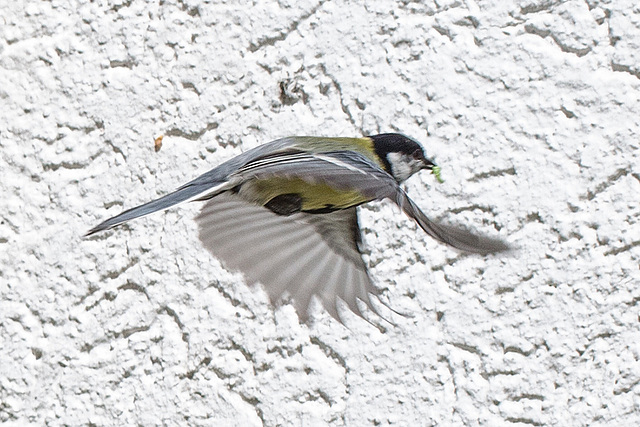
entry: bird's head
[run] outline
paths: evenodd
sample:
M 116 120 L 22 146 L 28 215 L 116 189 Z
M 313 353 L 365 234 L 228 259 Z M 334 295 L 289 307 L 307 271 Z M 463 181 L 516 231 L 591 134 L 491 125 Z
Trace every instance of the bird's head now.
M 403 182 L 415 173 L 423 169 L 429 170 L 433 172 L 439 180 L 439 168 L 429 159 L 425 155 L 423 149 L 417 141 L 400 134 L 389 133 L 371 136 L 376 154 L 382 162 L 386 171 L 394 177 L 398 183 Z

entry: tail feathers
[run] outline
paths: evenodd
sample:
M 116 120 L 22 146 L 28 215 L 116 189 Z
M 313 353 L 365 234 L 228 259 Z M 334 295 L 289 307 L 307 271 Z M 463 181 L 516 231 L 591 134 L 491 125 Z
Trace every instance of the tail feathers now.
M 198 199 L 207 198 L 217 193 L 220 188 L 224 186 L 224 183 L 212 186 L 210 183 L 206 185 L 197 185 L 185 186 L 171 193 L 160 198 L 125 211 L 101 223 L 88 231 L 85 236 L 89 236 L 95 233 L 109 229 L 131 220 L 159 211 L 165 210 L 173 206 L 184 202 Z

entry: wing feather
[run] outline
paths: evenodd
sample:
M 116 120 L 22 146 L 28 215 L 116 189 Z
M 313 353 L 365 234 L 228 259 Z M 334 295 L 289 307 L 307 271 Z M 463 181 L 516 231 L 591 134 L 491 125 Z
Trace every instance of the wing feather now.
M 506 251 L 511 248 L 500 240 L 474 234 L 462 228 L 447 225 L 439 224 L 430 220 L 422 211 L 406 194 L 402 189 L 398 188 L 398 192 L 395 201 L 410 218 L 414 219 L 425 232 L 435 239 L 451 246 L 457 249 L 473 253 L 486 254 Z
M 254 179 L 264 180 L 272 176 L 298 178 L 312 182 L 323 182 L 335 189 L 356 190 L 369 200 L 376 200 L 392 196 L 397 185 L 393 177 L 383 170 L 371 160 L 361 154 L 351 151 L 336 151 L 319 154 L 315 153 L 298 153 L 294 156 L 289 153 L 276 154 L 266 159 L 259 159 L 244 166 L 234 174 L 234 178 L 243 181 Z
M 338 284 L 341 279 L 346 276 L 348 270 L 347 261 L 343 258 L 338 260 L 332 273 L 319 290 L 318 296 L 324 308 L 335 318 L 341 321 L 337 308 L 337 302 Z
M 375 292 L 358 249 L 359 231 L 357 227 L 357 214 L 355 208 L 321 215 L 299 214 L 288 216 L 280 216 L 263 207 L 252 204 L 231 193 L 224 193 L 207 202 L 196 219 L 200 229 L 200 237 L 205 247 L 229 268 L 243 272 L 249 283 L 261 283 L 272 301 L 276 301 L 285 292 L 292 297 L 294 305 L 302 320 L 306 319 L 312 296 L 317 294 L 330 315 L 341 321 L 336 306 L 337 297 L 342 299 L 359 315 L 356 299 L 361 299 L 371 308 L 368 292 Z
M 298 313 L 303 316 L 307 313 L 311 300 L 318 290 L 316 287 L 318 283 L 323 283 L 326 279 L 326 272 L 336 268 L 332 264 L 335 260 L 332 253 L 325 253 L 324 256 L 321 256 L 315 266 L 308 272 L 308 276 L 295 291 L 292 295 L 293 303 Z M 346 279 L 344 283 L 348 283 Z
M 257 280 L 267 287 L 267 293 L 271 296 L 278 298 L 286 293 L 294 297 L 300 287 L 310 263 L 316 260 L 323 251 L 327 249 L 325 245 L 320 244 L 320 242 L 312 237 L 306 236 L 305 240 L 298 242 L 292 242 L 292 246 L 296 250 L 291 252 L 289 257 L 282 259 L 282 263 L 272 263 L 264 273 L 256 272 Z M 316 287 L 319 283 L 315 282 L 312 287 Z
M 474 234 L 462 228 L 436 223 L 430 220 L 399 186 L 393 177 L 365 156 L 349 151 L 338 151 L 318 154 L 310 153 L 298 153 L 294 155 L 276 155 L 263 162 L 249 165 L 244 169 L 240 169 L 239 173 L 245 179 L 257 178 L 264 179 L 270 176 L 283 176 L 296 177 L 314 182 L 321 181 L 337 189 L 356 190 L 369 200 L 377 200 L 387 198 L 398 204 L 408 216 L 415 220 L 426 233 L 437 240 L 460 250 L 474 253 L 485 254 L 505 251 L 510 248 L 502 241 Z

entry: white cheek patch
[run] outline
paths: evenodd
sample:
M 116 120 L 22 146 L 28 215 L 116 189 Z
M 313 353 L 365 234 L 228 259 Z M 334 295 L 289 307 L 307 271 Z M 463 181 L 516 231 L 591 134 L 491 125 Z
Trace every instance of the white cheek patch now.
M 406 155 L 399 153 L 392 152 L 387 154 L 387 158 L 390 164 L 393 176 L 400 182 L 404 181 L 410 177 L 415 171 Z

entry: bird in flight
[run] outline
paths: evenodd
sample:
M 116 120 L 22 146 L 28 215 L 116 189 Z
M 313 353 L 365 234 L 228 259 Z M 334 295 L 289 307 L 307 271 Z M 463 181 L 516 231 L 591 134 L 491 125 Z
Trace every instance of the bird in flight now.
M 508 246 L 500 240 L 473 234 L 463 229 L 431 221 L 408 196 L 399 185 L 419 170 L 432 171 L 439 180 L 439 168 L 427 157 L 419 143 L 401 134 L 389 133 L 359 138 L 331 137 L 290 137 L 276 140 L 249 150 L 221 164 L 163 197 L 125 211 L 105 221 L 88 231 L 88 235 L 112 228 L 125 222 L 189 201 L 205 201 L 204 206 L 196 219 L 202 244 L 229 269 L 242 271 L 249 284 L 261 283 L 273 303 L 288 293 L 300 318 L 306 321 L 311 300 L 315 294 L 330 315 L 342 322 L 337 306 L 340 299 L 358 316 L 364 317 L 358 300 L 375 313 L 380 314 L 370 297 L 377 294 L 361 254 L 362 240 L 358 220 L 357 206 L 368 202 L 386 199 L 395 203 L 432 238 L 465 252 L 488 254 L 507 250 Z

